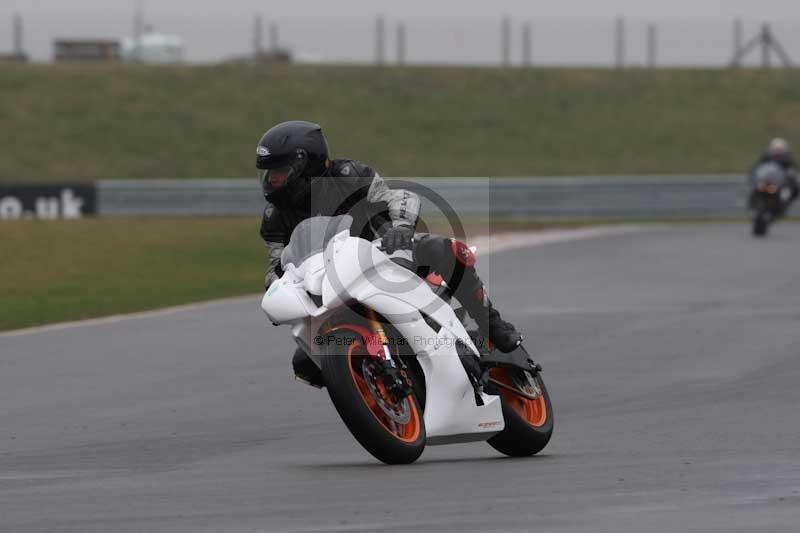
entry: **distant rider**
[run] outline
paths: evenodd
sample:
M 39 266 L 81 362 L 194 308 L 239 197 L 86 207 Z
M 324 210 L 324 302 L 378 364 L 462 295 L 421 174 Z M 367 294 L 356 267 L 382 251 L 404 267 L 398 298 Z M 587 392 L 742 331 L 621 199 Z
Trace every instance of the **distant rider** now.
M 414 234 L 421 204 L 417 195 L 407 190 L 390 189 L 380 175 L 364 163 L 349 159 L 330 159 L 327 142 L 319 125 L 303 121 L 291 121 L 278 124 L 267 131 L 258 142 L 256 164 L 267 205 L 263 214 L 260 233 L 267 245 L 269 253 L 269 265 L 265 282 L 267 286 L 282 275 L 280 257 L 295 227 L 303 220 L 317 215 L 330 216 L 349 214 L 354 218 L 351 234 L 370 240 L 381 238 L 384 250 L 390 254 L 400 250 L 413 250 L 414 264 L 407 265 L 423 276 L 431 271 L 439 273 L 454 291 L 454 295 L 478 324 L 480 331 L 501 351 L 510 352 L 523 340 L 513 325 L 503 320 L 488 298 L 474 266 L 476 258 L 466 245 L 453 239 L 429 234 Z M 294 371 L 298 378 L 316 386 L 322 386 L 320 371 L 302 350 L 298 349 L 293 358 Z
M 776 163 L 784 170 L 788 186 L 791 191 L 791 195 L 787 203 L 786 207 L 794 201 L 797 197 L 800 189 L 798 186 L 798 170 L 787 141 L 782 138 L 775 138 L 770 141 L 766 152 L 758 160 L 751 170 L 751 177 L 759 166 L 765 163 Z

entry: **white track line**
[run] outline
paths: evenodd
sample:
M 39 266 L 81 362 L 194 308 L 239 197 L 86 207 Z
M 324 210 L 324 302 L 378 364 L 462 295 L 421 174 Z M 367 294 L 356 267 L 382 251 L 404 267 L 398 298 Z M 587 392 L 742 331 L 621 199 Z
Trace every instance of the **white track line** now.
M 588 228 L 537 231 L 529 232 L 515 232 L 503 233 L 492 236 L 480 236 L 470 239 L 469 244 L 475 246 L 480 257 L 504 251 L 540 246 L 548 244 L 583 240 L 609 236 L 633 233 L 655 228 L 657 226 L 643 226 L 625 225 L 623 226 L 604 226 Z
M 478 256 L 484 256 L 504 251 L 541 246 L 546 244 L 584 240 L 608 236 L 628 234 L 643 231 L 648 228 L 640 226 L 627 226 L 612 226 L 575 229 L 501 233 L 491 236 L 479 236 L 470 240 L 470 244 L 476 247 Z M 253 302 L 255 298 L 260 297 L 260 293 L 243 296 L 220 299 L 126 314 L 113 315 L 99 318 L 37 326 L 4 332 L 0 332 L 0 339 L 62 330 L 83 327 L 111 324 L 123 321 L 166 316 L 186 311 L 203 310 L 214 306 L 239 302 Z

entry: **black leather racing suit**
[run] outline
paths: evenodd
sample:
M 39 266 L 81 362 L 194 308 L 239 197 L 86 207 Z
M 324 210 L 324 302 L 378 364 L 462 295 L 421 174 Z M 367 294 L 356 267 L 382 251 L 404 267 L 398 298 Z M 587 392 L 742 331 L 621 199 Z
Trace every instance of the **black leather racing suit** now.
M 302 221 L 313 216 L 335 216 L 347 213 L 353 217 L 351 234 L 370 240 L 378 239 L 380 231 L 386 224 L 416 226 L 420 205 L 418 196 L 408 191 L 390 189 L 385 182 L 373 169 L 358 161 L 346 159 L 332 160 L 329 170 L 321 177 L 308 179 L 307 189 L 300 199 L 279 208 L 268 200 L 263 214 L 260 233 L 267 245 L 270 257 L 269 267 L 265 284 L 269 284 L 280 275 L 280 254 L 289 241 L 292 231 Z

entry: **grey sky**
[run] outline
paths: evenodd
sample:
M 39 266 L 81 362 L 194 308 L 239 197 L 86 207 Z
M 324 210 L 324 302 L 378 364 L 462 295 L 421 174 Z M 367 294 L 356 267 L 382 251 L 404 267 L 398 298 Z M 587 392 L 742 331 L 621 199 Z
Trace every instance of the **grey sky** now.
M 644 32 L 647 21 L 653 20 L 659 24 L 659 60 L 666 64 L 717 64 L 727 60 L 731 49 L 731 19 L 744 17 L 748 36 L 756 31 L 758 21 L 769 20 L 791 55 L 800 63 L 800 2 L 796 0 L 563 0 L 494 0 L 477 2 L 458 0 L 308 0 L 301 2 L 263 0 L 144 0 L 147 19 L 157 30 L 183 36 L 189 61 L 210 61 L 249 52 L 252 40 L 252 15 L 257 12 L 279 23 L 282 43 L 307 56 L 330 60 L 369 61 L 374 57 L 373 19 L 378 12 L 386 15 L 388 26 L 387 57 L 394 55 L 392 31 L 397 20 L 406 21 L 409 62 L 495 63 L 499 57 L 499 18 L 506 13 L 515 20 L 514 58 L 519 57 L 519 22 L 530 19 L 534 26 L 534 60 L 539 63 L 606 64 L 612 56 L 612 20 L 618 13 L 629 18 L 628 57 L 632 63 L 644 61 Z M 124 37 L 131 33 L 135 0 L 0 0 L 0 49 L 10 49 L 10 16 L 15 9 L 24 16 L 26 49 L 37 60 L 49 60 L 53 37 Z

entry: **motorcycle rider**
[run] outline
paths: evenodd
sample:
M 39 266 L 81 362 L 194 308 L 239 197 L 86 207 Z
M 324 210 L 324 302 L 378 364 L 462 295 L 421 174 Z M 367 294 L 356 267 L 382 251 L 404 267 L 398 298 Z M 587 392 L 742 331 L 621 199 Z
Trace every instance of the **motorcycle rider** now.
M 751 177 L 757 168 L 764 163 L 776 163 L 784 170 L 787 182 L 791 192 L 791 196 L 784 207 L 788 207 L 797 197 L 800 190 L 798 184 L 798 170 L 790 149 L 788 142 L 782 138 L 775 138 L 770 141 L 766 152 L 760 157 L 752 168 Z
M 262 217 L 260 233 L 268 248 L 269 264 L 265 282 L 266 287 L 282 275 L 280 257 L 295 227 L 309 217 L 348 214 L 354 218 L 350 233 L 371 240 L 381 237 L 384 251 L 390 255 L 399 250 L 413 250 L 414 263 L 404 265 L 423 275 L 431 271 L 441 275 L 458 300 L 476 322 L 482 335 L 486 336 L 499 351 L 510 352 L 521 343 L 522 338 L 513 325 L 503 320 L 489 299 L 475 268 L 475 256 L 465 244 L 450 238 L 429 234 L 414 234 L 421 204 L 416 194 L 406 190 L 390 189 L 378 173 L 360 161 L 349 159 L 331 159 L 326 139 L 319 125 L 304 121 L 288 121 L 274 126 L 261 137 L 256 150 L 256 165 L 267 204 Z M 322 386 L 322 377 L 318 368 L 299 347 L 293 357 L 293 367 L 297 378 L 315 386 Z

